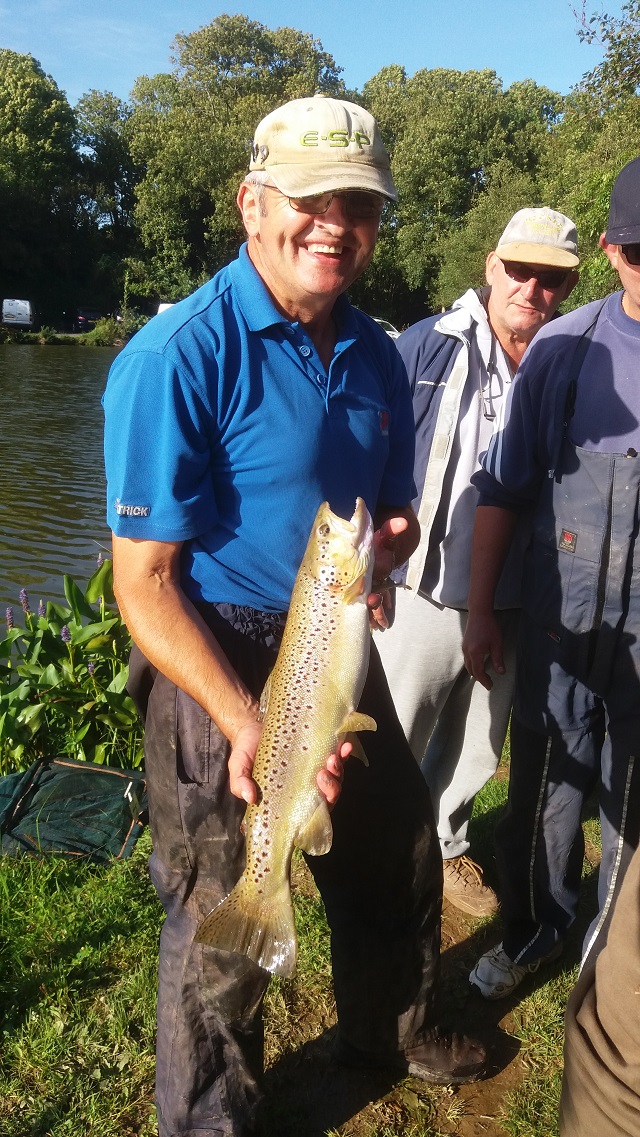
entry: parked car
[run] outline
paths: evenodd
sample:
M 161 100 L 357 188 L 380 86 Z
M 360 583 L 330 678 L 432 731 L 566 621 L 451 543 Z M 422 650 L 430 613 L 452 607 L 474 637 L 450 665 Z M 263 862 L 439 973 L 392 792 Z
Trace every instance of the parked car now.
M 17 299 L 2 299 L 2 324 L 8 327 L 16 327 L 29 330 L 36 330 L 37 326 L 37 315 L 34 307 L 29 300 Z
M 76 310 L 73 321 L 73 331 L 78 333 L 87 332 L 94 328 L 97 321 L 103 318 L 103 313 L 94 309 L 81 307 Z
M 395 328 L 395 326 L 385 319 L 373 317 L 373 318 L 393 340 L 398 339 L 401 333 Z

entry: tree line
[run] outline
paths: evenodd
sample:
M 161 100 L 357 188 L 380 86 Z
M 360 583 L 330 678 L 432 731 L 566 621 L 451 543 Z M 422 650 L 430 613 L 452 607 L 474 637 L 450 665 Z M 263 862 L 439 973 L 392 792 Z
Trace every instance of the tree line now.
M 357 305 L 402 327 L 446 305 L 469 286 L 482 283 L 485 255 L 516 208 L 546 204 L 570 215 L 577 223 L 582 261 L 581 282 L 569 301 L 573 306 L 611 291 L 616 282 L 596 242 L 605 227 L 610 189 L 620 166 L 640 153 L 640 0 L 630 0 L 617 17 L 584 15 L 577 34 L 603 44 L 603 61 L 565 97 L 529 79 L 506 88 L 493 70 L 422 69 L 409 77 L 402 65 L 385 66 L 358 91 L 346 88 L 339 65 L 312 36 L 292 28 L 270 29 L 246 17 L 222 15 L 200 30 L 175 37 L 171 72 L 138 78 L 127 102 L 109 92 L 90 90 L 74 107 L 34 57 L 0 48 L 0 295 L 33 299 L 47 322 L 56 323 L 77 304 L 110 311 L 124 303 L 152 310 L 159 300 L 174 301 L 188 294 L 234 256 L 242 235 L 234 196 L 247 166 L 252 132 L 259 119 L 285 100 L 320 92 L 361 102 L 376 116 L 389 152 L 400 201 L 384 211 L 375 259 L 351 292 Z

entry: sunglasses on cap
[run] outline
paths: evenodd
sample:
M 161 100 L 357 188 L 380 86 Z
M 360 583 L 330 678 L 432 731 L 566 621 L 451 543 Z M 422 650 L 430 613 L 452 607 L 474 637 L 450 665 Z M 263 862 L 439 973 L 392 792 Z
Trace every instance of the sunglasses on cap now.
M 570 270 L 560 268 L 538 269 L 526 263 L 503 261 L 503 265 L 506 273 L 510 278 L 519 283 L 524 283 L 534 278 L 541 288 L 549 290 L 556 290 L 566 283 Z
M 382 196 L 373 192 L 357 190 L 346 190 L 344 191 L 330 191 L 323 193 L 301 197 L 293 197 L 283 194 L 287 198 L 292 209 L 300 213 L 317 216 L 327 213 L 335 197 L 339 197 L 343 204 L 347 215 L 352 220 L 379 219 L 387 199 Z M 266 186 L 271 190 L 278 187 Z
M 640 243 L 635 243 L 620 246 L 622 252 L 629 265 L 640 266 Z

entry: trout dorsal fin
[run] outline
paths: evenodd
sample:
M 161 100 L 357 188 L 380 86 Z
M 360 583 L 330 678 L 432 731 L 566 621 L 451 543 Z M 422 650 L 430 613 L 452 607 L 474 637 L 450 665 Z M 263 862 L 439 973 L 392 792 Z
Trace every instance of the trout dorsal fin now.
M 329 852 L 332 843 L 333 833 L 328 807 L 323 799 L 319 804 L 307 822 L 296 836 L 294 844 L 309 855 L 320 856 Z

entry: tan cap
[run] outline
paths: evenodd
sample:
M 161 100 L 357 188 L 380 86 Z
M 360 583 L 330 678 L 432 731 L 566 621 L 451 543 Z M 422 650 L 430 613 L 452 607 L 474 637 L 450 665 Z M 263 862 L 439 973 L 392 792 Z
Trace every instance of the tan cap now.
M 528 208 L 519 210 L 510 220 L 500 238 L 495 252 L 501 260 L 570 268 L 575 268 L 579 263 L 577 252 L 577 234 L 575 225 L 567 216 L 547 208 Z
M 266 171 L 278 190 L 290 197 L 306 196 L 338 189 L 359 189 L 373 191 L 393 200 L 398 197 L 391 174 L 389 156 L 383 144 L 374 119 L 365 109 L 353 103 L 319 95 L 311 97 L 293 100 L 274 110 L 259 123 L 253 141 L 250 171 Z

